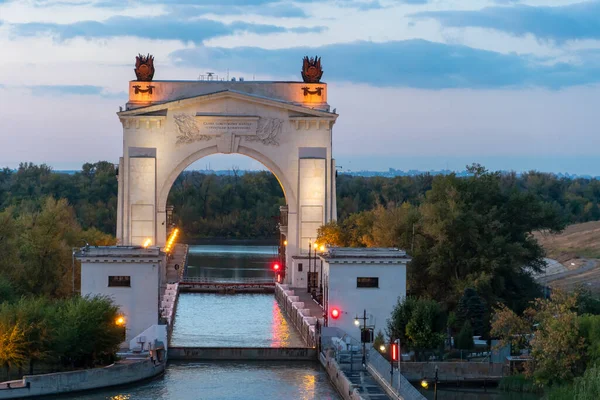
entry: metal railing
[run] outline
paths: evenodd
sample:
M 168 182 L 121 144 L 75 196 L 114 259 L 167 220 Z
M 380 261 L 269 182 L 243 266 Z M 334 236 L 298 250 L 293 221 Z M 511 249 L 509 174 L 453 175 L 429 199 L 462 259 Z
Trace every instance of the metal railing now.
M 376 349 L 370 348 L 367 353 L 367 365 L 374 369 L 376 372 L 386 384 L 387 387 L 392 389 L 401 398 L 407 400 L 421 400 L 426 398 L 404 377 L 400 374 L 397 368 L 394 368 L 392 376 L 391 371 L 391 363 L 383 357 Z
M 181 284 L 190 283 L 196 283 L 217 284 L 221 283 L 226 284 L 268 284 L 275 283 L 275 278 L 221 278 L 199 277 L 193 277 L 187 276 L 182 279 Z

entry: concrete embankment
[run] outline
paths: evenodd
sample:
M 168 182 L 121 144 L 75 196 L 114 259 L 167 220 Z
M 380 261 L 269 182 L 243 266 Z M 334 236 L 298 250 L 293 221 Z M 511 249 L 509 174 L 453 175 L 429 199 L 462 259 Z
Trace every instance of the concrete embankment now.
M 361 396 L 358 390 L 350 381 L 343 372 L 335 360 L 320 353 L 320 362 L 325 369 L 332 383 L 344 400 L 365 400 Z
M 276 361 L 317 361 L 317 350 L 312 348 L 242 348 L 190 347 L 170 347 L 168 350 L 168 360 L 231 360 Z
M 165 362 L 155 363 L 148 359 L 143 360 L 128 360 L 116 363 L 106 367 L 86 370 L 28 376 L 20 380 L 0 383 L 0 399 L 7 399 L 28 398 L 47 395 L 68 393 L 127 384 L 147 379 L 163 373 L 165 368 Z

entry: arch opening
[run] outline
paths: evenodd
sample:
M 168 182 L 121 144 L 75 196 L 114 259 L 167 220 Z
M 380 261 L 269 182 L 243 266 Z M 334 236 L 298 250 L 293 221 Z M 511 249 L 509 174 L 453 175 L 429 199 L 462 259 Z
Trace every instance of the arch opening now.
M 167 223 L 167 230 L 176 224 L 187 242 L 195 242 L 199 240 L 216 239 L 268 240 L 272 242 L 279 239 L 282 211 L 286 210 L 288 197 L 281 179 L 269 168 L 259 161 L 249 156 L 236 154 L 226 155 L 216 153 L 198 158 L 190 164 L 188 158 L 176 169 L 188 164 L 174 179 L 170 186 L 166 199 L 167 214 L 172 216 Z M 239 161 L 245 162 L 245 166 L 239 167 Z M 248 168 L 251 163 L 253 168 Z

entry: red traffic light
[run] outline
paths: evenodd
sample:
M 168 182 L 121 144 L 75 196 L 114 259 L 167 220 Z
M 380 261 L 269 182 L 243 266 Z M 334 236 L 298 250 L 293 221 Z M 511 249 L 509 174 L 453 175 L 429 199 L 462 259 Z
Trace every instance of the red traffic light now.
M 280 266 L 278 263 L 274 263 L 272 267 L 274 271 L 279 271 L 281 267 Z
M 337 319 L 340 315 L 340 310 L 336 308 L 332 308 L 331 312 L 331 316 L 333 319 Z
M 393 361 L 398 361 L 399 359 L 399 352 L 398 345 L 396 344 L 392 344 L 391 349 L 391 357 Z

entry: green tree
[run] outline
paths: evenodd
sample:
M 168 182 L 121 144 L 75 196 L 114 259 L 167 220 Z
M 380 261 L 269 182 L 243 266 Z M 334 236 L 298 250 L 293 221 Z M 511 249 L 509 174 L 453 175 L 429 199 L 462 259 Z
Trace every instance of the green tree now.
M 439 304 L 433 300 L 408 297 L 405 299 L 399 299 L 388 322 L 388 336 L 393 340 L 400 338 L 402 345 L 414 350 L 417 354 L 421 351 L 438 349 L 443 343 L 445 336 L 446 317 Z
M 464 326 L 465 322 L 469 322 L 469 324 L 472 328 L 473 334 L 478 335 L 487 335 L 489 332 L 489 325 L 486 320 L 488 316 L 487 309 L 484 302 L 478 294 L 476 290 L 472 288 L 467 288 L 460 299 L 456 310 L 457 322 L 460 326 Z
M 75 297 L 64 301 L 57 310 L 55 323 L 57 329 L 55 349 L 65 365 L 90 367 L 98 363 L 106 363 L 112 360 L 121 343 L 125 338 L 125 328 L 117 325 L 116 320 L 119 314 L 119 309 L 109 298 L 100 296 L 94 297 Z
M 473 330 L 469 321 L 470 320 L 466 320 L 456 338 L 456 348 L 463 350 L 470 350 L 474 348 Z
M 584 338 L 585 342 L 588 368 L 594 365 L 600 365 L 600 315 L 593 315 L 587 314 L 579 317 L 579 330 L 580 336 Z

